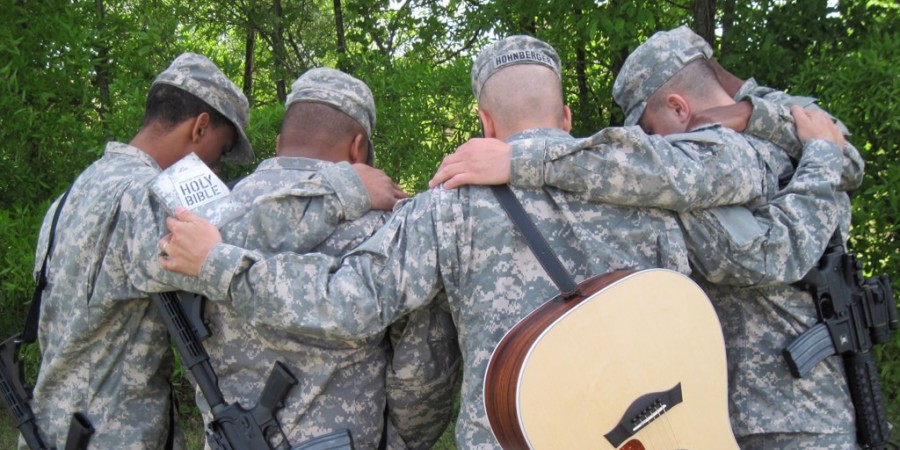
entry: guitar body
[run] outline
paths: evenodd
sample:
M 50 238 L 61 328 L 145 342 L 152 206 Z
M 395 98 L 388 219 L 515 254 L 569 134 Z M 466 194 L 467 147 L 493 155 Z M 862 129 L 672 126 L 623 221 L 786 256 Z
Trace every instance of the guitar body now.
M 485 382 L 485 405 L 492 430 L 503 447 L 509 449 L 616 449 L 629 450 L 658 449 L 725 450 L 738 448 L 729 423 L 727 399 L 727 372 L 724 342 L 717 316 L 704 292 L 685 275 L 662 269 L 612 272 L 580 282 L 581 294 L 569 300 L 554 298 L 525 318 L 500 341 L 489 362 Z

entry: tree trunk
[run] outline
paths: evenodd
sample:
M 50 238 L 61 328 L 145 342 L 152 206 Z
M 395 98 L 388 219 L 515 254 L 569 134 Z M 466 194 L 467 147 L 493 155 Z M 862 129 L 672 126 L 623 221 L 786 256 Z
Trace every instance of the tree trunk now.
M 276 80 L 276 89 L 278 97 L 281 103 L 285 103 L 287 94 L 284 77 L 286 62 L 286 51 L 284 41 L 284 18 L 281 0 L 273 0 L 273 11 L 276 21 L 273 38 L 274 48 L 274 57 Z
M 716 0 L 694 0 L 692 9 L 693 21 L 693 28 L 695 32 L 706 40 L 711 46 L 715 47 L 715 24 Z
M 248 27 L 245 47 L 243 84 L 242 89 L 252 106 L 253 100 L 252 92 L 253 82 L 255 49 L 256 31 Z
M 719 52 L 719 58 L 732 52 L 731 36 L 730 32 L 736 21 L 736 14 L 737 16 L 735 0 L 725 0 L 724 3 L 721 40 Z
M 108 56 L 109 50 L 106 44 L 105 37 L 106 33 L 102 32 L 105 26 L 105 9 L 103 0 L 95 0 L 97 15 L 97 34 L 98 38 L 95 42 L 95 48 L 98 56 L 94 68 L 96 75 L 95 82 L 99 92 L 99 104 L 97 109 L 100 123 L 106 137 L 110 140 L 109 125 L 106 119 L 110 103 L 109 78 L 109 67 Z
M 346 55 L 346 45 L 341 0 L 333 0 L 333 4 L 336 29 L 336 42 L 338 57 L 338 68 L 344 71 L 349 71 L 348 62 Z
M 586 61 L 585 40 L 580 32 L 576 42 L 576 79 L 578 88 L 579 110 L 578 116 L 582 123 L 591 119 L 590 114 L 589 93 L 586 78 Z M 574 12 L 577 24 L 583 16 L 583 11 L 580 7 L 576 7 Z

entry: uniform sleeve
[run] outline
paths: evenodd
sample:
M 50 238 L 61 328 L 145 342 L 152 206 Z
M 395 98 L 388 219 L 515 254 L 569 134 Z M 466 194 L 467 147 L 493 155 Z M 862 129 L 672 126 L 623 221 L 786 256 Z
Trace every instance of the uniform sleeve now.
M 119 207 L 117 232 L 122 234 L 121 240 L 124 250 L 116 264 L 120 265 L 124 274 L 134 288 L 141 292 L 148 293 L 182 290 L 197 293 L 202 286 L 210 294 L 210 298 L 220 299 L 226 297 L 228 285 L 201 286 L 199 279 L 164 270 L 159 264 L 159 251 L 158 240 L 167 233 L 165 221 L 168 214 L 165 208 L 150 192 L 145 185 L 135 185 L 124 192 Z
M 421 194 L 395 213 L 391 220 L 372 237 L 340 261 L 319 253 L 300 254 L 285 252 L 269 257 L 225 244 L 215 246 L 201 268 L 200 284 L 213 287 L 222 282 L 231 284 L 230 300 L 235 308 L 255 326 L 263 325 L 285 330 L 291 333 L 331 339 L 360 339 L 380 333 L 394 321 L 431 301 L 440 290 L 434 219 L 429 207 L 430 196 Z
M 439 300 L 428 307 L 416 310 L 390 327 L 388 332 L 393 350 L 393 355 L 388 366 L 385 389 L 387 394 L 388 412 L 388 448 L 431 448 L 441 436 L 452 419 L 456 389 L 461 377 L 461 356 L 457 341 L 457 333 L 443 292 Z
M 360 178 L 350 164 L 345 162 L 328 166 L 318 172 L 322 177 L 327 185 L 331 187 L 334 194 L 333 200 L 338 203 L 333 207 L 345 221 L 354 220 L 366 214 L 371 208 L 369 196 Z
M 668 136 L 648 135 L 638 127 L 607 128 L 588 138 L 573 141 L 537 139 L 526 139 L 512 143 L 511 184 L 525 188 L 540 188 L 546 185 L 582 195 L 589 200 L 625 206 L 654 207 L 679 211 L 742 203 L 759 197 L 762 192 L 763 168 L 755 151 L 739 134 L 716 125 L 688 133 Z
M 348 163 L 326 165 L 312 176 L 304 175 L 289 183 L 279 180 L 273 183 L 272 176 L 287 177 L 299 173 L 291 170 L 267 172 L 261 176 L 251 175 L 235 187 L 232 196 L 244 212 L 241 216 L 221 227 L 223 237 L 227 242 L 242 247 L 255 249 L 266 254 L 272 254 L 284 251 L 306 252 L 323 242 L 344 223 L 357 219 L 369 211 L 368 195 L 355 172 Z
M 765 204 L 753 209 L 741 206 L 730 206 L 689 212 L 680 215 L 694 272 L 714 283 L 745 286 L 759 284 L 792 282 L 801 279 L 820 257 L 836 226 L 842 210 L 835 193 L 840 171 L 840 151 L 835 144 L 821 140 L 812 140 L 805 145 L 802 158 L 790 183 Z M 847 195 L 840 194 L 845 201 Z
M 312 247 L 332 233 L 342 220 L 358 217 L 368 211 L 369 201 L 361 182 L 349 164 L 337 164 L 324 169 L 313 179 L 299 179 L 294 183 L 244 203 L 230 197 L 220 204 L 221 208 L 244 210 L 240 217 L 231 217 L 224 227 L 242 227 L 243 243 L 252 240 L 256 246 L 267 241 L 267 248 L 260 248 L 263 254 L 280 244 L 291 245 L 297 248 Z M 143 185 L 127 190 L 123 197 L 120 216 L 126 223 L 125 255 L 122 264 L 132 284 L 141 291 L 150 293 L 180 290 L 205 294 L 213 301 L 227 298 L 229 290 L 230 272 L 241 264 L 230 260 L 228 266 L 218 268 L 206 281 L 163 270 L 158 262 L 158 240 L 167 233 L 165 220 L 169 213 Z M 316 208 L 309 207 L 307 202 L 296 202 L 296 196 L 307 197 L 316 203 Z M 292 233 L 282 232 L 285 226 L 292 226 Z M 305 205 L 298 212 L 293 207 L 299 204 Z M 239 203 L 236 209 L 234 201 Z
M 773 143 L 785 150 L 794 160 L 799 159 L 802 145 L 797 138 L 795 126 L 790 110 L 791 106 L 798 105 L 806 109 L 823 111 L 815 102 L 815 98 L 790 95 L 775 89 L 759 86 L 751 77 L 736 94 L 736 100 L 749 100 L 753 105 L 753 111 L 745 132 Z M 837 188 L 841 191 L 851 191 L 859 187 L 863 180 L 865 164 L 860 152 L 848 141 L 843 150 L 841 182 Z M 834 120 L 846 137 L 850 135 L 845 125 L 826 112 Z

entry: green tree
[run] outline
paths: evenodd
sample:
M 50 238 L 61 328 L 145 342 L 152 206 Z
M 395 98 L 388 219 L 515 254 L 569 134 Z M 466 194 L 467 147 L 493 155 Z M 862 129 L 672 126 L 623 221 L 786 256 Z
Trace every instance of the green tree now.
M 377 163 L 412 193 L 422 191 L 443 156 L 480 131 L 469 83 L 470 64 L 481 47 L 499 36 L 526 32 L 552 43 L 562 58 L 566 99 L 574 113 L 573 134 L 583 136 L 623 121 L 622 111 L 611 99 L 612 83 L 628 53 L 654 32 L 684 24 L 694 25 L 711 40 L 721 63 L 739 76 L 797 94 L 814 96 L 854 133 L 850 138 L 867 160 L 866 181 L 854 196 L 854 226 L 850 237 L 852 249 L 862 255 L 868 274 L 887 274 L 898 280 L 900 204 L 898 155 L 900 79 L 896 69 L 900 5 L 887 0 L 675 0 L 651 3 L 642 0 L 574 1 L 368 0 L 209 0 L 198 2 L 175 0 L 0 0 L 0 105 L 5 113 L 0 116 L 0 250 L 5 264 L 0 270 L 0 330 L 18 330 L 30 295 L 34 243 L 46 206 L 92 161 L 101 156 L 106 140 L 128 140 L 140 126 L 144 98 L 154 75 L 184 50 L 209 55 L 251 98 L 251 124 L 248 134 L 260 160 L 272 155 L 289 83 L 311 66 L 336 66 L 367 82 L 375 93 L 378 115 L 374 139 Z M 892 420 L 900 423 L 900 336 L 878 350 L 879 364 Z M 249 168 L 225 167 L 225 178 L 242 176 Z

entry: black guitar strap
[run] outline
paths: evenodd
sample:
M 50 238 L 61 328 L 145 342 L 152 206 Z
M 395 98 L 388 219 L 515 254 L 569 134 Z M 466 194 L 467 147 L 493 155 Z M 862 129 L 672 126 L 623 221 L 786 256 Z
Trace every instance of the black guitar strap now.
M 56 228 L 59 217 L 71 188 L 71 187 L 65 191 L 61 198 L 53 217 L 49 233 L 47 249 L 44 255 L 41 268 L 31 302 L 26 320 L 25 326 L 21 336 L 21 342 L 29 344 L 35 342 L 37 338 L 38 324 L 39 320 L 42 292 L 47 284 L 46 274 L 47 262 L 49 258 L 50 252 L 53 246 Z
M 522 233 L 529 247 L 536 257 L 541 265 L 556 285 L 565 299 L 578 294 L 578 285 L 554 252 L 529 216 L 508 185 L 496 185 L 491 187 L 492 192 L 517 229 Z

